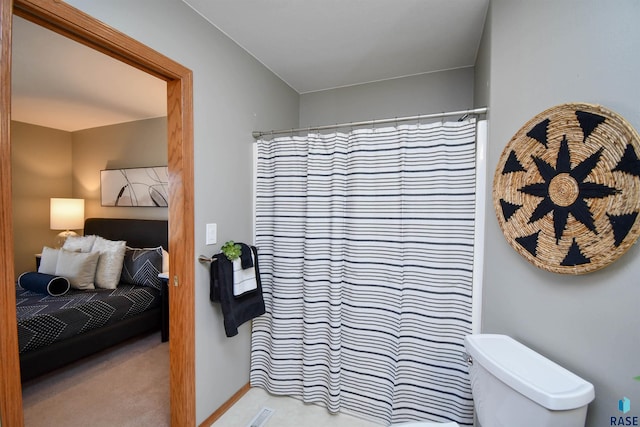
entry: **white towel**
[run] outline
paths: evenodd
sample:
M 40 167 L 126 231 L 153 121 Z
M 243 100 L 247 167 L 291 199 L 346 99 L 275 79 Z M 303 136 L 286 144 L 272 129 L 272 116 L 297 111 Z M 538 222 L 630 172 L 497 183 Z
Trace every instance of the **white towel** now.
M 246 269 L 242 269 L 240 257 L 232 261 L 233 267 L 233 295 L 237 297 L 257 289 L 257 284 L 255 270 L 255 257 L 252 251 L 251 255 L 253 262 L 253 266 Z

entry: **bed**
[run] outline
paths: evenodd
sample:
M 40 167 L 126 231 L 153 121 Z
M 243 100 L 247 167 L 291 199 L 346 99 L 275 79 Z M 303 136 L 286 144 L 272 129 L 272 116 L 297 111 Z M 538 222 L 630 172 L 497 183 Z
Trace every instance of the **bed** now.
M 120 281 L 114 289 L 89 289 L 85 290 L 71 289 L 62 296 L 52 296 L 23 289 L 20 285 L 16 285 L 16 296 L 21 379 L 26 381 L 141 334 L 160 330 L 162 341 L 168 341 L 168 291 L 165 279 L 148 286 Z M 84 236 L 96 235 L 111 241 L 126 241 L 126 246 L 132 248 L 162 248 L 168 251 L 168 222 L 164 220 L 90 218 L 85 221 Z M 127 248 L 127 257 L 136 257 Z

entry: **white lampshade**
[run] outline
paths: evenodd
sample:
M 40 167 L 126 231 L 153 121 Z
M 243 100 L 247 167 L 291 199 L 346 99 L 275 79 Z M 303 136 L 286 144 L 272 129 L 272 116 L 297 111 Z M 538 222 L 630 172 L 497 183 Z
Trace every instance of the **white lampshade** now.
M 84 228 L 84 199 L 62 198 L 50 198 L 50 229 L 55 230 L 76 230 Z

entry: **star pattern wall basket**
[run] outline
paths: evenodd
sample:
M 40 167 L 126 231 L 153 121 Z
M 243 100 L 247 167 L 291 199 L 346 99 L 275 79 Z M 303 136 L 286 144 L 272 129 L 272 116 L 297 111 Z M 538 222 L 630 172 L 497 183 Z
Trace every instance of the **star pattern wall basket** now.
M 535 116 L 516 133 L 504 149 L 495 171 L 493 187 L 493 202 L 499 224 L 509 244 L 522 256 L 541 269 L 564 274 L 583 274 L 595 271 L 609 265 L 625 253 L 636 240 L 640 232 L 640 159 L 640 139 L 638 133 L 619 115 L 601 106 L 581 103 L 572 103 L 553 107 Z

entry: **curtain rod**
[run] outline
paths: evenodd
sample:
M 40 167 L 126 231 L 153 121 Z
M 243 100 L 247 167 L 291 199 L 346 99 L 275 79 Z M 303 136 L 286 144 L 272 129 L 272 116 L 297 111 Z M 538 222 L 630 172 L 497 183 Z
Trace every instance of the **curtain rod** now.
M 411 116 L 397 118 L 379 119 L 355 122 L 300 128 L 265 131 L 253 131 L 252 136 L 256 140 L 265 135 L 271 135 L 291 133 L 306 131 L 332 129 L 343 127 L 381 124 L 405 121 L 413 121 L 417 120 L 439 118 L 451 116 L 462 116 L 459 120 L 463 120 L 469 115 L 485 114 L 489 108 L 486 107 L 478 107 L 480 108 L 448 112 L 444 112 L 431 114 Z

